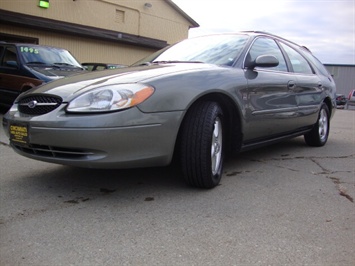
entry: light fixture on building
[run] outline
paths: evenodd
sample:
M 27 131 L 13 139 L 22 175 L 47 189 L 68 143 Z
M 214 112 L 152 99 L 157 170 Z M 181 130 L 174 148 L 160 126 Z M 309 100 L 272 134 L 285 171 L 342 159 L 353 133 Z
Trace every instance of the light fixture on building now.
M 49 0 L 39 0 L 38 6 L 42 8 L 48 9 L 49 7 Z
M 152 4 L 147 2 L 147 3 L 144 4 L 144 7 L 147 8 L 151 8 L 152 6 Z

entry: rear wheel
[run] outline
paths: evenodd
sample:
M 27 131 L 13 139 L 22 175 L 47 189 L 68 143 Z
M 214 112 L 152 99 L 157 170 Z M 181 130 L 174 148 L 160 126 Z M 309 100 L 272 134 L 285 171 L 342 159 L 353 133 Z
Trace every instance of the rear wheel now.
M 314 125 L 312 130 L 304 135 L 305 142 L 309 145 L 312 146 L 317 146 L 319 147 L 325 145 L 327 141 L 329 133 L 330 125 L 330 121 L 329 110 L 326 104 L 324 102 L 319 112 L 317 123 Z
M 183 173 L 187 183 L 193 186 L 203 188 L 212 188 L 218 185 L 221 180 L 224 156 L 223 155 L 223 113 L 221 108 L 216 102 L 201 102 L 192 107 L 184 121 L 182 130 L 181 149 L 181 154 L 180 154 Z

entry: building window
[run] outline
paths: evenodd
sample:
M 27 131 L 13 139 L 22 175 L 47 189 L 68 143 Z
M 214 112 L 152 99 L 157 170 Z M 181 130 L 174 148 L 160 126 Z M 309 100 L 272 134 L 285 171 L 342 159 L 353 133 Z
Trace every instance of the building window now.
M 37 38 L 28 37 L 26 36 L 14 35 L 2 33 L 0 33 L 0 40 L 3 41 L 7 42 L 22 43 L 26 43 L 39 44 L 39 39 Z
M 116 9 L 116 11 L 115 22 L 120 23 L 124 23 L 125 21 L 125 11 L 120 10 Z

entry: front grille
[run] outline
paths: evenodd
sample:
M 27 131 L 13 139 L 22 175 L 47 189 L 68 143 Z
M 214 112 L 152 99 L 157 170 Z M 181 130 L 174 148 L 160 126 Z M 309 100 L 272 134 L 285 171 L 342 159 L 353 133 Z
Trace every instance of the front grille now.
M 88 158 L 86 157 L 94 154 L 93 152 L 76 149 L 72 149 L 59 147 L 49 146 L 43 145 L 31 144 L 28 146 L 22 146 L 14 144 L 12 144 L 13 148 L 25 153 L 38 156 L 50 158 L 72 159 L 76 159 L 78 160 Z
M 32 115 L 40 115 L 48 113 L 52 111 L 58 107 L 62 103 L 62 99 L 60 97 L 52 95 L 43 95 L 41 94 L 35 95 L 31 94 L 33 95 L 26 96 L 20 99 L 18 103 L 18 108 L 21 113 Z

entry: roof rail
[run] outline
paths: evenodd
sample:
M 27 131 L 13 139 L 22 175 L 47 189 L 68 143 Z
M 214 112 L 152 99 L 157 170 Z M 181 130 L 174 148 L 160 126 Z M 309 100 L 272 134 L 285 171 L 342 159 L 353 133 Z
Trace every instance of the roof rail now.
M 263 34 L 278 38 L 293 44 L 306 50 L 311 53 L 310 48 L 309 50 L 306 46 L 302 46 L 294 42 L 277 35 L 264 31 L 256 31 L 250 30 L 252 31 L 241 31 L 243 32 L 250 33 Z

